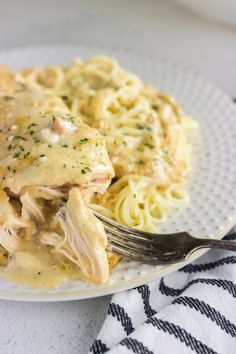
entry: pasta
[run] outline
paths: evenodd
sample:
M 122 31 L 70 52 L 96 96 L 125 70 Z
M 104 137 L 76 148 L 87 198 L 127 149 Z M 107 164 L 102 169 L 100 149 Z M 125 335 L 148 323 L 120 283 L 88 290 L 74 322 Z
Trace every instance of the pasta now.
M 96 56 L 83 62 L 78 59 L 71 66 L 56 66 L 45 68 L 33 68 L 22 70 L 17 77 L 20 81 L 28 84 L 46 93 L 61 97 L 74 116 L 80 117 L 83 122 L 97 129 L 105 140 L 110 159 L 115 171 L 115 178 L 111 185 L 103 195 L 96 193 L 90 201 L 90 206 L 102 213 L 126 225 L 149 231 L 155 231 L 160 223 L 164 221 L 170 211 L 188 204 L 189 196 L 185 190 L 184 185 L 190 170 L 190 153 L 191 147 L 188 140 L 189 132 L 197 128 L 197 124 L 191 117 L 185 117 L 177 102 L 170 96 L 159 92 L 152 86 L 144 84 L 137 76 L 124 70 L 114 59 L 102 56 Z

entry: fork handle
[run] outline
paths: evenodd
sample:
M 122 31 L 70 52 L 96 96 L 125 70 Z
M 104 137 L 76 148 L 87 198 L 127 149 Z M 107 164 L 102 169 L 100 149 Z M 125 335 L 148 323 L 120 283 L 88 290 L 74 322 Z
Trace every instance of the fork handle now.
M 197 244 L 197 248 L 216 248 L 223 249 L 227 250 L 236 251 L 236 242 L 234 241 L 223 240 L 209 239 L 199 239 L 199 243 Z

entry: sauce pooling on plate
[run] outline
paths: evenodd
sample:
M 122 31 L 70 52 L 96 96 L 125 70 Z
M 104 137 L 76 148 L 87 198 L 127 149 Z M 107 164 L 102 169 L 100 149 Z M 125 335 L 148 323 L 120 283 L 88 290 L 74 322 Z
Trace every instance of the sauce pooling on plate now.
M 83 277 L 77 266 L 62 256 L 58 256 L 50 247 L 37 244 L 33 241 L 26 241 L 22 243 L 21 249 L 15 255 L 10 257 L 8 267 L 0 269 L 1 278 L 3 278 L 28 287 L 40 289 L 44 289 L 56 287 L 65 281 L 83 279 Z

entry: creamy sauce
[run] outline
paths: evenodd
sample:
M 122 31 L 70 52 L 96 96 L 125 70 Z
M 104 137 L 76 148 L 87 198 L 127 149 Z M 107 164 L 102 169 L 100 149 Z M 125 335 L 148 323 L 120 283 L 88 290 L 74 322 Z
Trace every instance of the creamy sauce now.
M 14 255 L 12 255 L 7 266 L 0 268 L 0 276 L 4 279 L 8 280 L 21 285 L 24 285 L 31 288 L 42 289 L 57 287 L 66 280 L 77 280 L 82 278 L 81 272 L 77 266 L 62 256 L 54 253 L 51 247 L 39 245 L 32 241 L 24 241 L 22 244 L 21 250 Z

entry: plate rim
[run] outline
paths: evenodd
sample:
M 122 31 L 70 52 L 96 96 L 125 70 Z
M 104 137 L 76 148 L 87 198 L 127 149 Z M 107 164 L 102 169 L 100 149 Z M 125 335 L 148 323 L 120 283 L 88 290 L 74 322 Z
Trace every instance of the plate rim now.
M 106 284 L 96 289 L 92 289 L 88 288 L 83 290 L 67 292 L 68 291 L 53 292 L 49 293 L 47 290 L 36 293 L 24 291 L 4 291 L 0 290 L 0 300 L 10 300 L 28 302 L 58 302 L 79 300 L 93 298 L 110 295 L 123 291 L 131 289 L 140 285 L 154 281 L 179 269 L 192 262 L 208 252 L 210 249 L 203 249 L 197 251 L 186 261 L 167 266 L 161 269 L 156 269 L 144 275 L 140 275 L 130 280 L 123 280 L 124 284 L 120 281 L 114 285 L 112 284 Z M 109 51 L 114 51 L 130 55 L 136 54 L 146 58 L 154 59 L 159 62 L 166 62 L 171 64 L 191 74 L 196 79 L 200 79 L 206 84 L 210 86 L 222 96 L 224 97 L 226 103 L 232 107 L 236 115 L 236 105 L 227 93 L 222 90 L 218 85 L 201 74 L 196 70 L 185 64 L 180 63 L 179 61 L 160 56 L 153 52 L 146 53 L 144 50 L 121 47 L 116 45 L 94 44 L 69 44 L 35 45 L 7 48 L 0 50 L 0 56 L 5 55 L 12 55 L 16 52 L 53 49 L 56 50 L 64 49 L 73 50 L 79 50 L 83 49 L 88 50 Z M 220 239 L 228 233 L 236 223 L 236 213 L 234 217 L 224 224 L 224 227 L 213 237 Z

